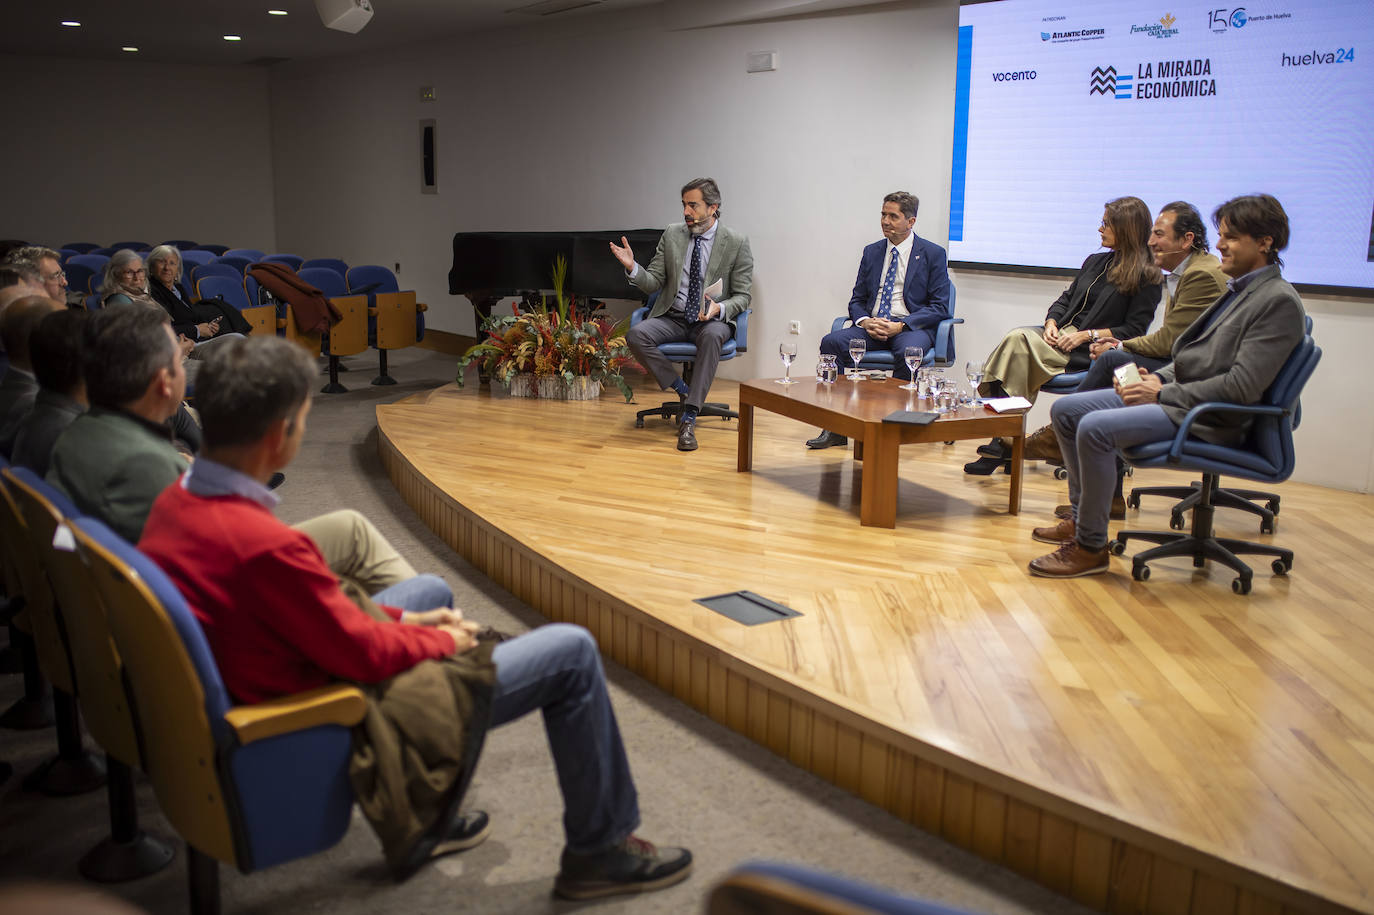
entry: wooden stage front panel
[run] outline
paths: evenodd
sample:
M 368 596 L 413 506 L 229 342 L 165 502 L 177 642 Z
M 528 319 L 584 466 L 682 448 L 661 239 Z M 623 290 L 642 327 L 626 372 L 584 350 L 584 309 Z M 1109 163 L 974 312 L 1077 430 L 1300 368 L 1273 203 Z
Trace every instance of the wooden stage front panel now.
M 637 403 L 537 401 L 448 386 L 378 410 L 381 454 L 394 484 L 427 524 L 475 566 L 548 617 L 587 625 L 610 657 L 708 715 L 896 815 L 1103 911 L 1182 914 L 1374 910 L 1374 624 L 1368 611 L 1374 498 L 1286 483 L 1275 541 L 1297 550 L 1292 576 L 1277 579 L 1258 563 L 1253 594 L 1234 596 L 1225 569 L 1194 570 L 1187 560 L 1157 563 L 1148 584 L 1130 580 L 1128 559 L 1113 559 L 1113 574 L 1068 581 L 1034 579 L 1025 564 L 1050 548 L 1028 538 L 1065 494 L 1044 464 L 1028 465 L 1023 514 L 1007 515 L 1007 476 L 966 477 L 973 443 L 914 445 L 901 449 L 897 525 L 892 531 L 858 526 L 860 472 L 847 449 L 805 450 L 815 430 L 779 416 L 756 412 L 754 472 L 737 474 L 734 423 L 700 421 L 697 453 L 677 453 L 673 428 L 659 420 L 635 430 L 633 411 L 662 397 L 641 387 Z M 802 612 L 798 618 L 746 628 L 693 603 L 692 599 L 747 588 Z M 1263 539 L 1252 516 L 1222 509 L 1216 518 L 1221 535 Z M 1126 521 L 1132 527 L 1167 528 L 1169 502 L 1151 498 Z M 1181 483 L 1184 474 L 1139 473 L 1137 483 Z M 712 397 L 735 401 L 734 386 L 718 380 Z

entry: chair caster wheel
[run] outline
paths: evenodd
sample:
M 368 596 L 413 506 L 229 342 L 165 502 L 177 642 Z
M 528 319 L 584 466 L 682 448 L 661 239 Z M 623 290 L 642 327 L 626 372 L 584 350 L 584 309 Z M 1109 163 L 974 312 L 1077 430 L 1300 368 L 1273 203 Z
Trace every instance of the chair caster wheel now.
M 643 418 L 637 418 L 635 422 L 635 428 L 644 428 L 644 422 Z
M 1272 564 L 1271 567 L 1275 575 L 1287 575 L 1291 568 L 1291 563 L 1282 559 L 1275 559 Z
M 1140 505 L 1140 497 L 1137 493 L 1133 492 L 1127 497 L 1127 506 L 1131 509 L 1139 509 Z
M 1193 566 L 1196 568 L 1204 568 L 1206 564 L 1206 558 L 1202 556 L 1193 556 Z
M 1273 520 L 1269 519 L 1263 519 L 1260 524 L 1260 532 L 1263 534 L 1273 534 L 1275 530 L 1275 524 Z
M 1171 515 L 1169 525 L 1171 529 L 1180 531 L 1184 529 L 1185 525 L 1183 515 L 1175 513 Z
M 1250 579 L 1244 578 L 1237 578 L 1232 581 L 1231 587 L 1233 592 L 1240 595 L 1246 595 L 1251 592 L 1252 584 Z
M 1067 479 L 1067 470 L 1061 466 L 1056 466 L 1053 475 L 1055 480 L 1060 481 Z
M 1108 545 L 1108 549 L 1111 555 L 1120 556 L 1124 554 L 1125 544 L 1122 540 L 1112 540 Z
M 1150 571 L 1149 566 L 1143 565 L 1133 566 L 1132 571 L 1132 576 L 1134 580 L 1143 582 L 1148 580 L 1150 576 Z
M 1275 500 L 1271 500 L 1266 503 L 1266 507 L 1272 514 L 1277 515 L 1280 511 L 1280 503 L 1276 498 Z

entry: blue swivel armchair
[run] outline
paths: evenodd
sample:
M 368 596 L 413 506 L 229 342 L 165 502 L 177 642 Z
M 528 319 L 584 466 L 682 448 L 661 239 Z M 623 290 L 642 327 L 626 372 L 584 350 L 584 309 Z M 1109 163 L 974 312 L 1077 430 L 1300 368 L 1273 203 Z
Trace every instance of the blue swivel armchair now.
M 720 356 L 722 362 L 733 358 L 747 350 L 748 324 L 751 309 L 747 309 L 735 318 L 735 334 L 723 344 Z M 683 342 L 673 342 L 660 346 L 660 350 L 670 361 L 684 365 L 684 378 L 689 384 L 697 352 L 695 344 Z M 676 421 L 681 415 L 682 405 L 678 399 L 663 402 L 659 407 L 639 411 L 636 416 L 635 426 L 642 429 L 646 417 L 657 416 Z M 728 419 L 738 418 L 738 413 L 730 409 L 727 403 L 704 403 L 699 416 L 712 416 Z M 650 297 L 646 305 L 635 310 L 631 317 L 631 327 L 647 319 L 658 295 L 656 291 Z
M 70 525 L 107 610 L 109 626 L 131 686 L 147 770 L 163 813 L 187 844 L 191 912 L 207 913 L 219 911 L 218 861 L 230 863 L 246 874 L 318 852 L 335 845 L 349 828 L 354 796 L 348 776 L 352 726 L 363 718 L 367 701 L 355 686 L 332 685 L 251 705 L 235 705 L 227 691 L 200 625 L 178 591 L 160 568 L 98 521 L 82 519 Z
M 1252 570 L 1237 554 L 1255 554 L 1275 557 L 1271 565 L 1275 574 L 1284 575 L 1292 568 L 1293 551 L 1269 545 L 1213 536 L 1214 495 L 1221 474 L 1269 483 L 1280 483 L 1290 477 L 1296 464 L 1292 433 L 1298 398 L 1321 358 L 1321 350 L 1307 334 L 1292 352 L 1259 404 L 1243 405 L 1215 402 L 1196 405 L 1186 416 L 1172 440 L 1149 443 L 1122 451 L 1124 458 L 1136 467 L 1156 467 L 1198 471 L 1203 474 L 1190 532 L 1121 530 L 1109 545 L 1113 553 L 1121 556 L 1128 541 L 1135 539 L 1159 545 L 1132 556 L 1132 576 L 1142 582 L 1150 576 L 1149 562 L 1167 557 L 1191 556 L 1195 567 L 1202 568 L 1208 560 L 1220 562 L 1238 573 L 1231 590 L 1241 595 L 1251 592 Z M 1217 413 L 1241 413 L 1255 417 L 1247 442 L 1235 447 L 1213 444 L 1189 437 L 1190 428 L 1201 416 Z
M 934 346 L 923 355 L 922 366 L 951 366 L 955 363 L 954 325 L 964 323 L 962 318 L 953 317 L 956 303 L 956 290 L 954 284 L 950 282 L 948 308 L 950 316 L 940 321 L 936 329 Z M 877 349 L 866 352 L 858 367 L 861 371 L 869 369 L 894 370 L 897 363 L 897 356 L 888 349 Z M 837 332 L 852 323 L 849 315 L 836 318 L 832 323 L 831 332 Z

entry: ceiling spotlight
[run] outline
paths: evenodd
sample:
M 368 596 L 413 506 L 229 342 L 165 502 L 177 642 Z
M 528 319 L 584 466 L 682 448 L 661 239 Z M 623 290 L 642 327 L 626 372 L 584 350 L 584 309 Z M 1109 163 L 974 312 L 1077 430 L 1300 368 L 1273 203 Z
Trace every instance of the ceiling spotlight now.
M 242 41 L 241 36 L 235 35 L 224 35 L 222 40 L 231 41 Z
M 81 22 L 72 20 L 67 20 L 60 23 L 62 26 L 69 27 L 81 27 Z
M 125 52 L 138 52 L 139 48 L 131 46 L 124 46 L 121 50 Z
M 267 11 L 269 15 L 280 16 L 284 16 L 288 15 L 288 11 L 275 9 L 270 9 Z

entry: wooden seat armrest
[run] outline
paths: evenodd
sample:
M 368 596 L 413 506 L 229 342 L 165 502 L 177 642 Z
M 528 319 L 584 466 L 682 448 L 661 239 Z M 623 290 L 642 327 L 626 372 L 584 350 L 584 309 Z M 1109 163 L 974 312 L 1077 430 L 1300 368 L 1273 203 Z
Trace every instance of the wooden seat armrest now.
M 263 739 L 322 725 L 337 724 L 351 727 L 361 720 L 366 710 L 366 700 L 359 688 L 343 685 L 332 685 L 258 703 L 231 708 L 225 715 L 225 720 L 234 730 L 240 744 L 244 745 Z
M 422 313 L 427 311 L 429 307 L 426 303 L 417 302 L 416 305 L 417 311 Z
M 287 319 L 284 317 L 278 317 L 276 320 L 276 326 L 278 329 L 282 329 L 286 328 L 287 324 Z
M 372 317 L 377 316 L 378 312 L 378 308 L 375 306 L 370 306 L 368 309 L 368 315 Z

